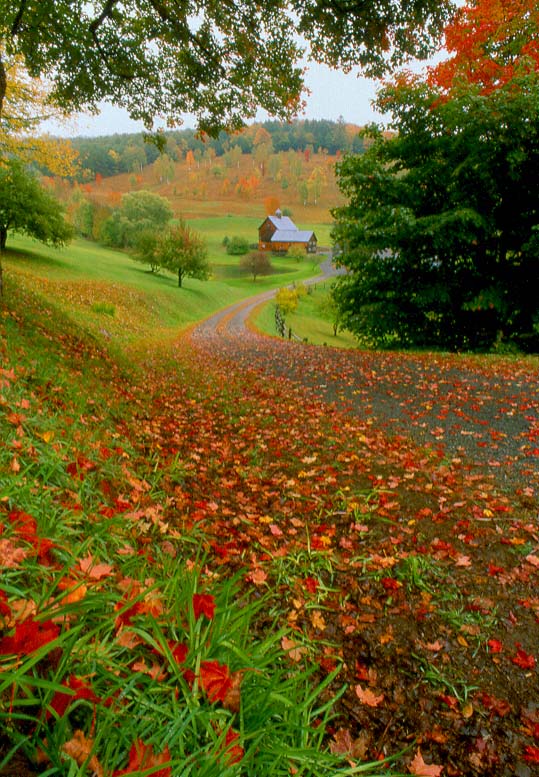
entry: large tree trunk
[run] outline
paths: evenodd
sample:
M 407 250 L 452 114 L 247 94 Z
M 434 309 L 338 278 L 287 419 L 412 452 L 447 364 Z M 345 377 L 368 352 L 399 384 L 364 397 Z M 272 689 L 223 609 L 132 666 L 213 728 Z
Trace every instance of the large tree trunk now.
M 181 269 L 178 269 L 178 287 L 182 288 L 182 283 L 183 273 Z
M 2 60 L 0 57 L 0 118 L 2 115 L 3 105 L 6 92 L 7 88 L 7 77 L 4 65 Z
M 0 297 L 4 296 L 3 295 L 3 275 L 2 256 L 5 250 L 6 243 L 7 239 L 7 228 L 3 227 L 0 227 Z

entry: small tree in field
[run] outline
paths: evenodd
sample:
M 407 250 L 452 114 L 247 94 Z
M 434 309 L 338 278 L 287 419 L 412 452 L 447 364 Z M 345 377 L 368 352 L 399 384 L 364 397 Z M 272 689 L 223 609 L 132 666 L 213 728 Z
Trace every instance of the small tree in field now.
M 195 278 L 199 280 L 207 280 L 210 275 L 210 266 L 207 260 L 207 250 L 204 240 L 184 222 L 180 221 L 177 225 L 167 230 L 159 240 L 156 255 L 160 265 L 172 272 L 176 272 L 178 277 L 178 286 L 182 288 L 182 282 L 185 277 Z
M 131 256 L 134 260 L 149 265 L 152 273 L 155 273 L 159 271 L 161 264 L 158 251 L 159 245 L 159 232 L 147 228 L 138 235 L 134 249 Z
M 295 260 L 296 262 L 300 262 L 306 256 L 306 251 L 304 247 L 300 245 L 293 245 L 288 249 L 287 256 Z
M 254 282 L 259 275 L 267 275 L 271 273 L 272 267 L 270 258 L 267 253 L 260 251 L 253 251 L 241 257 L 239 266 L 241 270 L 252 273 Z
M 277 306 L 279 307 L 285 317 L 286 316 L 296 311 L 298 305 L 299 297 L 298 290 L 293 288 L 283 287 L 278 290 L 275 298 Z

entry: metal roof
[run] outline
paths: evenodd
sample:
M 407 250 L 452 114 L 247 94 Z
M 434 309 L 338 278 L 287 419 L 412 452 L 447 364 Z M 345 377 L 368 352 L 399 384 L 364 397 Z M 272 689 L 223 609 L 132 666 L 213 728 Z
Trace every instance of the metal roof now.
M 267 217 L 278 230 L 297 230 L 296 226 L 290 218 L 286 216 L 280 216 L 275 215 Z
M 271 237 L 271 242 L 299 242 L 303 243 L 308 242 L 314 235 L 314 231 L 302 231 L 294 228 L 292 229 L 277 229 L 275 233 Z

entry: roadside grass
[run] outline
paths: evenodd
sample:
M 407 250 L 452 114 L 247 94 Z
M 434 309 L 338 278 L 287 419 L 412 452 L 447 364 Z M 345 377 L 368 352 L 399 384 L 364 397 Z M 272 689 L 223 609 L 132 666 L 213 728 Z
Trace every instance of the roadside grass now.
M 132 393 L 133 372 L 115 362 L 73 318 L 50 305 L 21 279 L 9 272 L 5 300 L 0 305 L 0 547 L 3 571 L 0 595 L 0 773 L 9 773 L 15 761 L 20 775 L 117 777 L 122 774 L 198 775 L 319 775 L 388 774 L 389 762 L 356 763 L 327 749 L 326 731 L 337 695 L 324 692 L 335 681 L 338 667 L 320 682 L 308 655 L 290 660 L 289 629 L 278 625 L 279 613 L 263 632 L 251 627 L 267 604 L 266 596 L 249 599 L 226 567 L 210 568 L 204 555 L 205 536 L 195 524 L 186 532 L 167 523 L 161 478 L 175 479 L 179 490 L 184 484 L 182 462 L 174 458 L 159 479 L 155 477 L 155 462 L 135 448 L 125 428 L 142 426 L 145 410 L 138 392 Z M 316 570 L 323 558 L 297 558 L 301 571 Z
M 340 330 L 335 336 L 331 315 L 322 309 L 323 303 L 330 290 L 331 280 L 312 285 L 308 294 L 300 296 L 296 312 L 286 315 L 286 329 L 291 328 L 294 335 L 305 342 L 315 345 L 329 346 L 338 348 L 355 349 L 359 347 L 357 340 L 351 333 L 345 330 Z M 271 301 L 262 307 L 256 310 L 252 318 L 253 325 L 261 331 L 271 335 L 276 335 L 275 318 L 275 302 Z

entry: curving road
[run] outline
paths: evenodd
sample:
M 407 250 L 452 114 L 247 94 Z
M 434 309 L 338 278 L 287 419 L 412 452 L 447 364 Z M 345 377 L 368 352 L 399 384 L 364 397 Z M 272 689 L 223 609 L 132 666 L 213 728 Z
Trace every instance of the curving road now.
M 195 343 L 215 357 L 221 357 L 243 370 L 252 370 L 301 385 L 308 394 L 358 415 L 389 435 L 405 435 L 420 444 L 427 444 L 440 449 L 448 456 L 465 457 L 468 463 L 487 471 L 501 486 L 539 495 L 539 372 L 537 360 L 532 358 L 479 360 L 469 356 L 426 353 L 377 352 L 317 347 L 259 334 L 249 329 L 245 324 L 253 308 L 275 296 L 275 291 L 270 291 L 236 304 L 211 316 L 194 329 L 192 335 Z M 337 273 L 328 259 L 322 266 L 322 274 L 309 282 L 317 282 Z
M 200 337 L 207 337 L 212 334 L 223 333 L 224 330 L 235 336 L 245 336 L 248 331 L 245 323 L 253 310 L 259 305 L 272 299 L 276 294 L 278 290 L 270 290 L 254 296 L 219 311 L 203 321 L 195 328 L 193 335 Z M 344 271 L 334 268 L 331 255 L 320 264 L 321 274 L 302 283 L 306 285 L 317 283 L 339 274 Z

